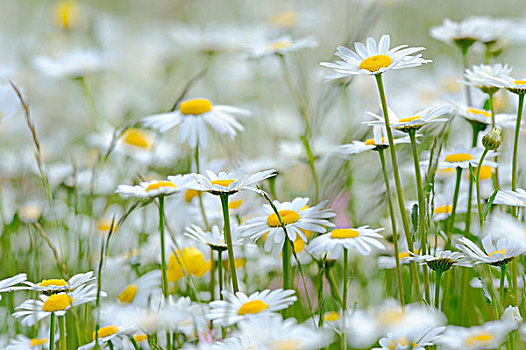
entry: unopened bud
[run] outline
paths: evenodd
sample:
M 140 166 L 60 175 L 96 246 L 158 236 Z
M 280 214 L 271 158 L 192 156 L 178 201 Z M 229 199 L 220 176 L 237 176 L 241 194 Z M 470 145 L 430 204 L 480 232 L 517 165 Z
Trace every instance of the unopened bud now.
M 497 128 L 492 128 L 494 129 L 482 137 L 482 143 L 485 148 L 489 150 L 497 150 L 500 146 L 502 142 L 501 130 Z

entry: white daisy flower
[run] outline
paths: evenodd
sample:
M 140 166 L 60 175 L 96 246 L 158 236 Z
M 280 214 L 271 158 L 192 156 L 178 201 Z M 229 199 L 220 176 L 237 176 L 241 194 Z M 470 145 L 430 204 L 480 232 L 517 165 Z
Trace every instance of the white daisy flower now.
M 251 174 L 246 173 L 241 167 L 235 171 L 228 173 L 224 172 L 220 172 L 217 174 L 210 170 L 206 170 L 204 175 L 200 174 L 192 174 L 194 183 L 189 186 L 193 189 L 200 191 L 206 191 L 215 195 L 226 194 L 233 194 L 244 189 L 253 191 L 258 193 L 262 192 L 255 185 L 259 182 L 274 176 L 276 175 L 276 171 L 272 169 Z
M 455 326 L 448 326 L 444 334 L 439 338 L 438 343 L 448 349 L 480 350 L 487 349 L 496 349 L 500 344 L 506 340 L 506 336 L 509 331 L 509 327 L 507 323 L 499 321 L 491 321 L 482 325 L 468 328 Z
M 185 189 L 189 183 L 188 181 L 190 178 L 185 175 L 178 175 L 174 176 L 169 176 L 167 180 L 160 180 L 146 181 L 142 182 L 138 185 L 133 186 L 131 185 L 119 185 L 115 192 L 125 198 L 133 197 L 142 199 L 168 195 Z
M 474 148 L 467 150 L 461 145 L 458 145 L 453 151 L 445 152 L 441 156 L 439 160 L 437 168 L 441 170 L 448 168 L 457 168 L 468 169 L 470 165 L 474 168 L 476 168 L 480 159 L 481 155 L 484 151 L 484 148 Z M 484 160 L 482 165 L 486 165 L 495 167 L 498 165 L 495 163 L 490 161 Z M 492 151 L 486 158 L 494 156 L 496 154 Z
M 467 263 L 465 255 L 459 252 L 452 252 L 448 250 L 438 250 L 437 252 L 431 255 L 418 255 L 410 252 L 411 256 L 405 259 L 416 261 L 421 264 L 427 264 L 431 269 L 435 271 L 439 271 L 443 272 L 449 270 L 453 265 L 468 266 L 471 264 Z
M 77 49 L 69 52 L 60 53 L 57 57 L 41 56 L 36 56 L 33 61 L 33 64 L 36 69 L 43 74 L 56 79 L 65 78 L 75 78 L 82 77 L 102 69 L 104 65 L 103 59 L 100 53 L 94 50 Z
M 172 112 L 151 115 L 146 117 L 142 120 L 142 124 L 147 127 L 151 127 L 161 132 L 165 132 L 179 125 L 178 138 L 180 144 L 187 142 L 191 148 L 195 148 L 198 144 L 205 149 L 208 144 L 208 135 L 207 126 L 209 126 L 221 135 L 226 135 L 233 139 L 236 135 L 238 131 L 242 131 L 243 127 L 234 117 L 234 115 L 250 115 L 250 111 L 235 107 L 223 105 L 213 105 L 210 100 L 203 98 L 194 98 L 180 103 L 177 109 Z
M 53 313 L 58 316 L 64 316 L 70 308 L 91 302 L 96 300 L 97 292 L 97 286 L 93 284 L 82 286 L 71 292 L 54 294 L 49 296 L 41 295 L 39 300 L 28 299 L 14 309 L 17 311 L 12 315 L 16 318 L 21 318 L 21 324 L 24 326 L 33 326 L 36 322 L 49 316 Z M 107 294 L 102 292 L 101 296 L 105 296 Z
M 242 292 L 237 292 L 235 295 L 223 289 L 222 293 L 225 300 L 218 300 L 210 302 L 210 309 L 206 317 L 211 320 L 215 326 L 227 327 L 236 324 L 245 319 L 251 317 L 255 317 L 269 314 L 286 308 L 292 304 L 297 300 L 294 290 L 288 290 L 278 289 L 272 291 L 268 289 L 263 291 L 254 293 L 249 296 Z
M 262 349 L 282 349 L 309 350 L 322 348 L 329 345 L 332 341 L 332 335 L 326 330 L 321 330 L 305 324 L 298 324 L 294 318 L 283 320 L 281 315 L 273 314 L 268 314 L 262 317 L 250 318 L 245 319 L 239 323 L 240 337 L 250 339 Z
M 522 207 L 526 207 L 526 191 L 518 187 L 515 191 L 511 190 L 499 190 L 496 195 L 494 199 L 493 204 L 498 205 L 504 205 Z
M 308 198 L 297 198 L 290 202 L 281 203 L 277 201 L 272 201 L 278 211 L 285 227 L 287 231 L 287 235 L 291 242 L 295 242 L 298 236 L 306 243 L 308 239 L 304 231 L 323 233 L 327 231 L 327 227 L 333 227 L 335 226 L 326 219 L 336 216 L 330 209 L 322 209 L 326 206 L 327 201 L 322 202 L 313 207 L 307 207 L 309 200 Z M 268 252 L 270 252 L 276 257 L 280 255 L 285 239 L 285 232 L 277 215 L 269 204 L 265 204 L 262 208 L 265 214 L 251 219 L 241 226 L 242 235 L 254 241 L 267 234 L 264 249 Z
M 386 229 L 383 228 L 369 229 L 367 225 L 356 228 L 338 228 L 334 229 L 329 233 L 321 235 L 313 239 L 307 246 L 307 251 L 319 255 L 330 252 L 334 258 L 339 258 L 343 250 L 344 249 L 356 251 L 362 255 L 369 255 L 374 248 L 384 250 L 385 246 L 377 239 L 383 239 L 382 235 L 378 233 Z
M 414 56 L 410 56 L 425 49 L 422 47 L 410 48 L 404 45 L 389 49 L 390 43 L 390 35 L 383 35 L 377 45 L 376 41 L 370 37 L 367 40 L 367 47 L 359 42 L 354 43 L 355 52 L 346 47 L 338 46 L 335 55 L 341 58 L 344 61 L 328 62 L 321 62 L 322 66 L 333 69 L 336 72 L 326 77 L 326 81 L 337 79 L 359 74 L 372 75 L 380 74 L 391 69 L 398 69 L 416 67 L 432 61 L 421 58 L 421 54 Z
M 26 281 L 27 277 L 27 274 L 23 273 L 21 273 L 16 275 L 9 278 L 3 279 L 5 280 L 0 280 L 0 300 L 2 299 L 1 293 L 8 292 L 15 290 L 22 289 L 26 289 L 25 287 L 19 286 L 15 286 L 21 283 Z
M 513 93 L 518 94 L 526 94 L 526 77 L 518 80 L 506 74 L 502 74 L 494 77 L 488 77 L 487 79 L 488 83 L 492 84 L 492 85 L 500 88 L 504 88 Z
M 435 26 L 431 28 L 430 33 L 431 37 L 438 40 L 451 45 L 457 45 L 461 47 L 470 46 L 475 42 L 482 39 L 482 31 L 479 23 L 469 19 L 459 22 L 455 22 L 446 18 L 441 25 Z
M 487 110 L 470 107 L 460 104 L 453 104 L 453 110 L 455 114 L 461 116 L 469 122 L 479 124 L 484 127 L 492 124 L 491 113 Z M 510 128 L 514 128 L 516 123 L 516 116 L 512 114 L 501 113 L 497 113 L 495 116 L 495 126 L 501 129 Z M 526 90 L 526 84 L 525 87 Z
M 206 232 L 196 225 L 192 225 L 186 229 L 185 237 L 186 236 L 194 240 L 205 244 L 209 246 L 213 249 L 221 252 L 227 250 L 227 245 L 224 239 L 224 235 L 221 229 L 217 226 L 213 225 L 210 232 L 208 231 Z M 232 242 L 233 246 L 241 246 L 244 242 L 242 237 L 237 225 L 231 223 L 231 228 Z
M 135 330 L 131 327 L 127 326 L 123 326 L 114 324 L 103 326 L 98 329 L 98 330 L 93 332 L 93 341 L 89 343 L 79 347 L 78 350 L 87 350 L 92 349 L 98 344 L 100 348 L 110 342 L 118 348 L 122 348 L 122 340 L 126 339 L 128 335 L 132 334 Z
M 317 41 L 311 37 L 307 37 L 299 39 L 293 39 L 288 36 L 284 36 L 271 40 L 266 40 L 254 43 L 249 46 L 249 56 L 251 57 L 258 58 L 275 54 L 279 55 L 283 55 L 292 52 L 300 50 L 306 48 L 314 48 L 318 46 Z
M 486 263 L 491 265 L 498 266 L 504 265 L 512 260 L 526 251 L 526 248 L 514 244 L 510 241 L 503 237 L 497 240 L 496 248 L 493 243 L 491 235 L 489 233 L 482 241 L 484 252 L 474 243 L 466 237 L 461 237 L 456 247 L 467 255 L 474 265 L 475 264 Z
M 155 270 L 147 273 L 143 275 L 138 278 L 133 282 L 128 285 L 121 291 L 117 297 L 120 303 L 125 304 L 131 304 L 143 306 L 147 305 L 150 297 L 155 290 L 155 288 L 161 285 L 161 270 Z
M 95 277 L 93 277 L 93 272 L 89 270 L 89 272 L 77 274 L 73 276 L 67 281 L 63 279 L 45 279 L 38 283 L 33 283 L 28 281 L 23 283 L 29 286 L 29 289 L 43 293 L 56 293 L 63 292 L 72 291 L 82 286 L 91 281 L 95 280 Z
M 17 335 L 15 339 L 11 339 L 5 350 L 44 350 L 49 348 L 49 329 L 43 325 L 39 329 L 38 335 L 34 338 L 29 338 L 22 334 Z M 59 334 L 55 334 L 55 342 L 57 342 L 59 338 Z
M 430 123 L 439 122 L 444 122 L 449 120 L 443 116 L 449 114 L 452 110 L 451 104 L 442 103 L 438 103 L 418 112 L 413 116 L 405 118 L 399 118 L 397 114 L 392 109 L 388 107 L 389 119 L 389 123 L 392 128 L 403 132 L 407 132 L 419 129 Z M 371 112 L 365 112 L 377 120 L 363 122 L 364 124 L 371 125 L 385 125 L 385 119 L 382 112 L 381 116 Z
M 373 125 L 373 138 L 368 139 L 364 142 L 355 140 L 350 144 L 345 144 L 337 147 L 336 152 L 341 156 L 346 158 L 350 155 L 357 154 L 370 150 L 384 149 L 389 146 L 387 139 L 387 134 L 385 126 L 379 125 Z M 407 135 L 406 137 L 396 138 L 395 137 L 393 141 L 395 145 L 403 143 L 410 143 L 410 139 Z
M 472 69 L 466 69 L 464 76 L 466 80 L 460 80 L 461 83 L 478 88 L 486 93 L 494 93 L 500 88 L 494 84 L 495 79 L 498 79 L 507 76 L 511 73 L 512 68 L 507 65 L 496 64 L 494 65 L 483 65 L 473 66 Z
M 387 334 L 387 336 L 379 340 L 379 344 L 381 347 L 377 348 L 373 348 L 373 350 L 380 350 L 384 349 L 389 350 L 425 350 L 427 346 L 431 346 L 435 345 L 435 341 L 439 338 L 441 333 L 445 331 L 446 327 L 435 327 L 437 328 L 426 329 L 420 334 L 416 337 L 406 336 L 400 336 L 395 334 L 391 332 Z

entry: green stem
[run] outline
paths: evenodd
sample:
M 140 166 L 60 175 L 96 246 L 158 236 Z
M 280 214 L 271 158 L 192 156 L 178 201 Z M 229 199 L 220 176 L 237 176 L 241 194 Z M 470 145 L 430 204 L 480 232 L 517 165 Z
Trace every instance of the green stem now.
M 50 327 L 49 344 L 49 350 L 54 350 L 55 346 L 55 313 L 51 313 Z
M 168 290 L 167 269 L 165 253 L 165 238 L 164 215 L 164 196 L 162 195 L 158 197 L 159 203 L 159 227 L 160 231 L 161 251 L 161 258 L 162 280 L 162 291 L 165 298 L 169 297 L 168 296 Z
M 197 191 L 198 196 L 199 206 L 203 220 L 204 224 L 208 232 L 210 230 L 210 226 L 205 212 L 201 191 Z M 199 174 L 200 172 L 199 144 L 198 146 L 197 144 L 195 150 L 194 155 L 194 159 L 196 166 L 196 173 Z
M 133 337 L 134 336 L 129 336 L 129 339 L 133 346 L 135 350 L 140 350 L 140 348 L 136 341 Z
M 110 350 L 114 350 L 114 346 L 112 342 L 110 341 L 108 341 L 108 345 Z M 171 350 L 169 346 L 168 349 L 169 350 Z
M 66 332 L 66 324 L 65 315 L 61 317 L 58 317 L 59 330 L 60 334 L 60 350 L 65 350 L 67 349 Z
M 347 304 L 348 284 L 349 269 L 348 256 L 348 250 L 344 248 L 343 263 L 343 292 L 342 297 L 343 295 L 342 306 L 343 311 L 342 315 L 344 314 L 347 309 Z
M 483 215 L 481 198 L 480 189 L 480 173 L 483 163 L 483 161 L 486 156 L 488 152 L 488 149 L 485 149 L 481 156 L 481 157 L 478 163 L 476 177 L 475 181 L 476 181 L 477 204 L 478 209 L 479 223 L 481 231 L 483 227 L 483 222 L 484 220 Z
M 228 203 L 229 193 L 221 193 L 220 196 L 222 207 L 223 216 L 224 224 L 224 229 L 225 243 L 226 241 L 228 251 L 230 268 L 231 270 L 232 286 L 234 293 L 237 293 L 239 290 L 236 270 L 235 265 L 235 260 L 232 241 L 231 235 Z
M 413 242 L 406 213 L 398 166 L 391 127 L 390 127 L 388 111 L 383 82 L 381 74 L 376 74 L 375 76 L 382 106 L 389 146 L 395 184 L 400 212 L 403 226 L 409 250 L 413 252 Z M 415 263 L 411 262 L 410 264 L 414 288 L 417 299 L 420 299 L 419 290 L 418 276 Z
M 462 48 L 463 68 L 463 70 L 462 75 L 463 75 L 465 70 L 469 68 L 468 54 L 469 48 L 470 47 L 465 47 L 467 48 Z M 466 96 L 467 104 L 468 106 L 472 106 L 472 103 L 470 86 L 466 84 L 465 87 Z
M 503 311 L 505 307 L 505 293 L 504 286 L 506 270 L 506 264 L 504 264 L 500 266 L 500 286 L 499 290 L 501 305 Z
M 211 301 L 215 300 L 215 273 L 216 265 L 214 257 L 214 251 L 211 247 L 210 251 L 211 269 L 209 288 L 210 290 Z
M 396 221 L 395 213 L 392 201 L 392 197 L 385 159 L 384 152 L 382 148 L 378 148 L 378 153 L 381 161 L 382 169 L 383 174 L 386 187 L 386 194 L 391 221 L 393 236 L 394 254 L 396 265 L 396 271 L 398 290 L 400 301 L 402 308 L 405 306 L 404 299 L 403 289 L 403 285 L 400 262 L 399 255 L 398 237 Z
M 420 167 L 417 145 L 416 140 L 416 132 L 413 130 L 409 132 L 413 157 L 415 172 L 417 192 L 419 209 L 419 217 L 418 224 L 421 242 L 421 249 L 423 254 L 427 254 L 427 239 L 426 230 L 425 223 L 426 225 L 425 216 L 426 215 L 425 204 Z M 428 302 L 431 300 L 430 295 L 429 276 L 427 264 L 423 266 L 424 281 L 424 285 L 425 297 Z
M 513 259 L 511 262 L 511 284 L 513 295 L 512 301 L 513 305 L 519 305 L 517 280 L 518 276 L 518 264 L 517 259 Z
M 447 249 L 451 248 L 451 237 L 455 222 L 457 205 L 458 203 L 459 192 L 462 172 L 463 169 L 461 167 L 457 167 L 456 172 L 457 170 L 457 175 L 456 180 L 453 200 L 452 207 L 452 211 L 448 221 L 447 232 L 446 231 L 447 237 Z
M 282 254 L 283 281 L 283 289 L 287 290 L 288 289 L 292 289 L 291 280 L 291 249 L 292 243 L 289 239 L 287 235 L 285 235 L 285 240 L 283 245 Z
M 218 260 L 217 264 L 218 268 L 218 276 L 219 292 L 219 296 L 220 300 L 223 300 L 222 289 L 223 291 L 223 273 L 222 266 L 223 268 L 222 257 L 222 251 L 218 251 Z
M 333 275 L 331 271 L 331 269 L 326 269 L 326 276 L 331 288 L 332 295 L 342 307 L 343 309 L 343 303 L 342 298 L 339 293 L 339 290 L 337 286 Z
M 518 108 L 517 115 L 515 130 L 514 139 L 513 153 L 512 164 L 512 190 L 516 190 L 517 174 L 517 163 L 518 151 L 519 137 L 520 129 L 524 99 L 525 94 L 519 94 Z
M 436 276 L 435 295 L 435 308 L 439 310 L 440 310 L 440 285 L 442 273 L 442 271 L 438 270 L 436 272 Z
M 474 181 L 473 177 L 470 172 L 469 179 L 468 198 L 466 215 L 465 220 L 465 227 L 464 236 L 470 236 L 471 220 L 472 205 L 473 185 Z M 478 126 L 472 125 L 473 136 L 472 137 L 472 147 L 474 148 L 477 146 L 478 136 L 481 130 Z
M 495 116 L 494 101 L 494 93 L 490 93 L 489 95 L 488 93 L 488 98 L 491 115 L 492 123 L 492 129 L 496 128 Z M 499 167 L 495 168 L 495 189 L 499 189 L 500 188 L 499 183 L 500 183 L 499 178 Z M 494 158 L 495 163 L 498 163 L 498 156 L 497 154 Z

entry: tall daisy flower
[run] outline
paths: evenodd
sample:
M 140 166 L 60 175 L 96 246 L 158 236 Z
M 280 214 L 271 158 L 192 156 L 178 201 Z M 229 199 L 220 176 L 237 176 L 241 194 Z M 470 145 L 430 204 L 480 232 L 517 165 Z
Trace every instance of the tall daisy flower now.
M 494 65 L 483 65 L 473 66 L 472 69 L 466 69 L 464 76 L 465 80 L 460 81 L 465 84 L 479 89 L 488 94 L 493 94 L 499 89 L 499 85 L 494 82 L 510 75 L 512 68 L 507 65 L 497 64 Z
M 150 297 L 155 291 L 155 287 L 158 287 L 161 283 L 161 271 L 155 270 L 147 273 L 141 276 L 121 290 L 117 297 L 117 298 L 122 305 L 130 304 L 142 306 L 147 306 Z
M 186 236 L 198 242 L 208 245 L 212 249 L 221 252 L 227 250 L 227 245 L 225 241 L 223 231 L 222 233 L 220 229 L 217 225 L 212 226 L 211 231 L 205 231 L 196 225 L 192 225 L 188 227 L 187 226 L 185 236 Z M 235 246 L 239 246 L 243 245 L 244 241 L 237 226 L 233 225 L 231 228 L 232 234 L 232 244 Z
M 466 46 L 470 47 L 474 43 L 482 38 L 482 32 L 479 23 L 469 20 L 465 20 L 458 23 L 446 18 L 441 25 L 438 25 L 431 28 L 430 35 L 435 39 L 451 45 L 458 45 L 461 49 Z
M 455 169 L 457 168 L 468 169 L 470 165 L 474 168 L 478 166 L 478 164 L 480 157 L 485 150 L 482 148 L 465 149 L 462 145 L 458 145 L 454 150 L 446 152 L 439 158 L 437 169 L 442 170 L 449 168 Z M 496 163 L 489 161 L 484 161 L 482 165 L 486 165 L 496 167 Z
M 381 349 L 390 350 L 425 350 L 429 346 L 433 346 L 442 333 L 445 331 L 446 327 L 438 327 L 434 328 L 426 329 L 415 337 L 411 335 L 407 336 L 401 336 L 392 332 L 388 333 L 386 337 L 380 339 L 378 344 L 382 347 L 377 348 L 373 348 L 373 350 L 383 350 Z
M 167 180 L 159 180 L 145 181 L 135 186 L 129 185 L 119 185 L 115 192 L 125 198 L 133 197 L 143 199 L 169 195 L 179 191 L 184 190 L 188 182 L 189 178 L 183 175 L 178 175 L 174 176 L 170 176 Z
M 335 71 L 330 75 L 325 79 L 328 81 L 359 74 L 368 75 L 373 75 L 380 74 L 389 70 L 416 67 L 432 61 L 423 59 L 421 54 L 414 56 L 411 55 L 426 49 L 422 47 L 410 48 L 406 45 L 402 45 L 389 49 L 390 43 L 390 35 L 383 35 L 377 44 L 373 38 L 368 37 L 366 45 L 358 42 L 354 43 L 355 52 L 346 47 L 342 46 L 337 47 L 335 55 L 342 59 L 342 61 L 330 62 L 322 62 L 321 65 Z
M 455 103 L 453 105 L 453 110 L 455 114 L 460 116 L 477 128 L 481 131 L 485 129 L 489 125 L 492 123 L 491 112 L 486 110 Z M 498 113 L 494 115 L 495 119 L 495 123 L 497 127 L 502 129 L 513 128 L 515 124 L 516 120 L 515 116 L 511 114 L 502 113 Z
M 342 145 L 336 148 L 336 152 L 341 156 L 346 158 L 350 155 L 359 154 L 371 150 L 375 150 L 384 149 L 388 147 L 387 136 L 385 126 L 379 125 L 373 125 L 373 138 L 369 139 L 365 141 L 359 141 L 355 140 L 351 143 Z M 410 143 L 410 139 L 407 136 L 405 137 L 394 138 L 394 144 Z
M 89 343 L 79 347 L 78 350 L 89 350 L 95 348 L 98 344 L 98 348 L 101 348 L 107 344 L 111 343 L 110 349 L 116 346 L 122 348 L 124 339 L 125 339 L 135 331 L 133 327 L 113 324 L 110 324 L 105 326 L 101 327 L 96 331 L 93 332 L 93 341 Z
M 25 287 L 19 286 L 15 286 L 21 283 L 26 281 L 27 277 L 27 274 L 23 273 L 21 273 L 6 279 L 2 280 L 0 280 L 0 301 L 1 299 L 1 293 L 8 292 L 19 289 L 25 289 Z
M 321 255 L 325 253 L 331 253 L 334 258 L 339 258 L 343 250 L 350 250 L 355 251 L 362 255 L 368 255 L 375 249 L 384 250 L 385 246 L 378 240 L 384 237 L 378 233 L 384 230 L 384 228 L 370 229 L 368 225 L 355 228 L 338 228 L 334 229 L 329 233 L 321 235 L 315 238 L 308 244 L 307 251 L 317 255 Z
M 307 48 L 314 48 L 318 46 L 317 41 L 311 37 L 307 37 L 299 39 L 293 39 L 289 36 L 284 36 L 271 40 L 264 40 L 253 43 L 249 45 L 249 56 L 251 57 L 258 58 L 273 55 L 281 55 Z
M 326 232 L 327 228 L 335 226 L 326 219 L 336 216 L 330 209 L 324 209 L 327 203 L 326 200 L 313 207 L 306 207 L 309 201 L 309 198 L 297 198 L 292 201 L 281 203 L 277 201 L 272 201 L 278 211 L 285 227 L 287 231 L 288 239 L 293 243 L 299 235 L 304 242 L 308 242 L 304 231 L 309 231 L 321 233 Z M 262 209 L 266 215 L 256 217 L 249 220 L 240 227 L 243 236 L 254 241 L 267 234 L 264 248 L 267 252 L 271 252 L 275 257 L 278 257 L 283 247 L 285 240 L 285 232 L 277 215 L 269 204 L 265 204 Z
M 515 190 L 499 190 L 496 195 L 494 199 L 493 204 L 498 205 L 504 205 L 520 207 L 526 207 L 526 190 L 519 188 Z
M 470 261 L 475 264 L 485 263 L 496 266 L 501 266 L 506 264 L 526 251 L 526 248 L 517 245 L 503 237 L 497 240 L 496 247 L 493 243 L 491 235 L 487 235 L 482 241 L 483 251 L 474 243 L 466 237 L 461 237 L 459 240 L 459 244 L 456 245 L 458 249 L 465 253 Z
M 490 321 L 480 326 L 476 326 L 468 328 L 453 326 L 448 326 L 446 332 L 438 339 L 438 344 L 448 349 L 457 349 L 474 350 L 493 349 L 497 348 L 500 344 L 504 342 L 509 331 L 509 327 L 507 323 L 499 321 Z
M 236 120 L 234 116 L 239 115 L 250 115 L 249 111 L 236 107 L 224 105 L 214 105 L 210 100 L 203 98 L 194 98 L 180 103 L 177 109 L 172 112 L 150 115 L 141 120 L 144 126 L 153 128 L 161 132 L 165 132 L 179 125 L 178 137 L 179 143 L 183 143 L 187 142 L 192 149 L 196 148 L 198 144 L 202 147 L 206 147 L 208 143 L 208 127 L 210 127 L 216 132 L 221 135 L 227 135 L 232 139 L 236 136 L 237 132 L 243 130 L 243 126 Z
M 95 277 L 93 277 L 93 271 L 88 272 L 74 275 L 67 281 L 63 279 L 45 279 L 37 283 L 33 283 L 28 281 L 23 283 L 29 286 L 29 289 L 46 294 L 51 294 L 63 292 L 67 292 L 72 291 L 80 287 L 85 285 L 89 282 L 95 280 Z
M 256 292 L 248 296 L 242 292 L 238 292 L 234 294 L 227 291 L 222 292 L 224 300 L 219 300 L 213 301 L 209 304 L 210 309 L 206 316 L 212 321 L 215 326 L 220 326 L 225 327 L 233 325 L 245 319 L 252 317 L 256 317 L 269 314 L 286 308 L 292 304 L 297 300 L 294 290 L 288 290 L 278 289 L 272 291 L 268 289 L 260 292 Z

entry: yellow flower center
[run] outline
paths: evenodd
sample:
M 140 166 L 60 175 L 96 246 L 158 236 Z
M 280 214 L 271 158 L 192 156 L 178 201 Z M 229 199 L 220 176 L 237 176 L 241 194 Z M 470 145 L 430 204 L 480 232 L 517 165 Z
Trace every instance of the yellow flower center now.
M 481 332 L 466 338 L 465 343 L 466 346 L 478 345 L 482 345 L 490 342 L 494 339 L 494 335 L 492 333 L 488 332 Z
M 243 200 L 235 200 L 233 201 L 229 201 L 228 207 L 230 208 L 228 209 L 236 209 L 240 208 L 243 202 Z
M 55 23 L 65 29 L 69 29 L 74 26 L 79 22 L 81 15 L 80 6 L 76 1 L 68 0 L 64 0 L 56 3 L 53 10 L 53 15 Z
M 500 255 L 504 256 L 507 250 L 506 248 L 504 249 L 502 249 L 494 251 L 488 254 L 489 257 L 491 257 L 495 254 L 502 254 Z
M 526 85 L 526 80 L 518 80 L 514 81 L 514 84 L 517 85 Z
M 218 185 L 223 187 L 227 187 L 235 181 L 236 180 L 225 179 L 221 179 L 219 180 L 215 180 L 211 181 L 211 184 L 214 185 Z
M 278 27 L 284 28 L 288 28 L 292 27 L 296 25 L 298 21 L 298 13 L 294 11 L 286 11 L 277 14 L 270 18 L 269 22 L 274 25 Z
M 472 155 L 468 153 L 455 153 L 457 154 L 452 154 L 445 157 L 445 161 L 451 163 L 457 162 L 461 162 L 468 161 L 473 159 L 473 155 Z
M 112 224 L 112 220 L 110 219 L 104 219 L 106 218 L 98 220 L 97 225 L 97 229 L 102 232 L 108 232 L 110 229 Z
M 296 212 L 292 210 L 282 210 L 278 211 L 281 218 L 285 226 L 286 225 L 292 224 L 296 222 L 300 219 L 300 215 Z M 267 219 L 267 222 L 268 226 L 273 227 L 281 227 L 281 224 L 279 219 L 275 212 L 274 214 L 269 215 Z
M 480 179 L 483 180 L 487 180 L 492 178 L 493 172 L 493 168 L 489 166 L 485 165 L 483 165 L 480 170 Z M 466 177 L 468 178 L 472 177 L 470 173 L 467 173 Z M 474 172 L 476 173 L 478 168 L 474 168 Z
M 436 214 L 448 214 L 452 213 L 452 205 L 446 205 L 444 206 L 440 206 L 435 208 L 433 213 Z
M 360 234 L 357 230 L 353 229 L 347 229 L 343 228 L 345 229 L 334 229 L 331 233 L 331 238 L 336 239 L 356 238 L 360 236 Z
M 40 282 L 39 285 L 40 287 L 57 286 L 68 286 L 68 283 L 63 279 L 49 279 L 45 280 L 42 280 L 41 284 Z
M 69 295 L 65 294 L 54 294 L 49 297 L 44 303 L 42 307 L 42 311 L 53 312 L 66 310 L 71 304 L 73 300 Z
M 128 286 L 119 294 L 118 299 L 120 302 L 125 303 L 132 303 L 137 293 L 138 288 L 137 286 L 132 284 Z
M 34 347 L 48 343 L 48 338 L 43 338 L 39 339 L 37 338 L 33 338 L 35 339 L 31 339 L 30 343 L 30 347 Z
M 135 128 L 130 128 L 125 131 L 122 136 L 123 142 L 129 145 L 148 150 L 152 148 L 154 143 L 153 137 L 147 131 Z
M 467 112 L 470 113 L 477 115 L 481 115 L 487 117 L 491 117 L 490 111 L 489 113 L 488 111 L 481 109 L 473 108 L 469 108 L 468 107 Z
M 365 145 L 376 145 L 374 138 L 370 138 L 372 139 L 367 139 L 365 143 Z M 385 143 L 385 139 L 386 138 L 382 137 L 381 142 L 381 144 L 384 144 Z
M 329 312 L 324 315 L 323 318 L 324 321 L 335 321 L 339 319 L 339 316 L 337 312 L 331 311 L 333 312 Z
M 170 254 L 168 265 L 167 278 L 169 282 L 176 282 L 187 274 L 191 274 L 198 277 L 202 276 L 210 269 L 211 265 L 210 261 L 205 261 L 204 254 L 198 249 L 194 247 L 187 247 L 182 249 L 177 250 L 175 254 Z
M 399 122 L 402 123 L 408 123 L 412 121 L 420 118 L 419 116 L 415 116 L 413 117 L 403 118 L 399 119 Z
M 184 115 L 200 115 L 205 113 L 211 111 L 213 106 L 210 100 L 206 99 L 191 99 L 180 104 L 180 112 Z
M 363 69 L 367 70 L 371 72 L 375 72 L 382 68 L 389 67 L 387 66 L 391 65 L 392 61 L 391 57 L 384 55 L 376 55 L 367 58 L 362 61 L 359 67 L 361 69 Z
M 138 334 L 140 335 L 135 335 L 134 334 L 133 339 L 138 343 L 142 341 L 144 341 L 148 339 L 148 336 L 144 334 Z
M 405 337 L 403 337 L 398 339 L 390 341 L 388 347 L 388 349 L 392 350 L 396 350 L 398 346 L 403 347 L 407 347 L 409 344 L 409 342 L 407 338 Z
M 398 256 L 399 259 L 403 259 L 410 256 L 410 253 L 408 252 L 400 252 L 399 251 Z
M 165 181 L 160 181 L 153 183 L 149 184 L 146 189 L 146 192 L 159 189 L 159 188 L 168 187 L 177 188 L 175 187 L 177 186 L 170 181 L 163 180 Z
M 267 50 L 270 51 L 277 51 L 290 47 L 292 43 L 290 40 L 279 40 L 281 41 L 276 41 L 268 44 L 267 46 Z
M 301 346 L 300 348 L 300 343 L 294 340 L 282 340 L 284 341 L 279 341 L 276 343 L 274 343 L 272 348 L 278 350 L 298 350 L 302 348 Z
M 98 333 L 98 339 L 110 336 L 118 332 L 120 328 L 115 325 L 111 325 L 109 326 L 103 327 L 98 330 L 98 332 L 97 332 L 93 332 L 93 339 L 95 340 L 97 336 L 97 333 Z
M 305 243 L 302 238 L 298 236 L 296 240 L 293 242 L 293 246 L 296 253 L 298 253 L 304 250 L 305 247 Z
M 185 202 L 190 203 L 193 199 L 194 198 L 198 195 L 198 191 L 196 190 L 190 189 L 186 190 L 184 197 L 185 201 Z
M 389 326 L 399 324 L 403 321 L 405 317 L 405 313 L 403 311 L 396 309 L 391 309 L 381 312 L 378 316 L 378 318 L 382 326 Z
M 267 309 L 268 309 L 268 305 L 264 302 L 261 300 L 253 300 L 245 303 L 241 306 L 238 312 L 239 315 L 253 314 L 257 314 Z

